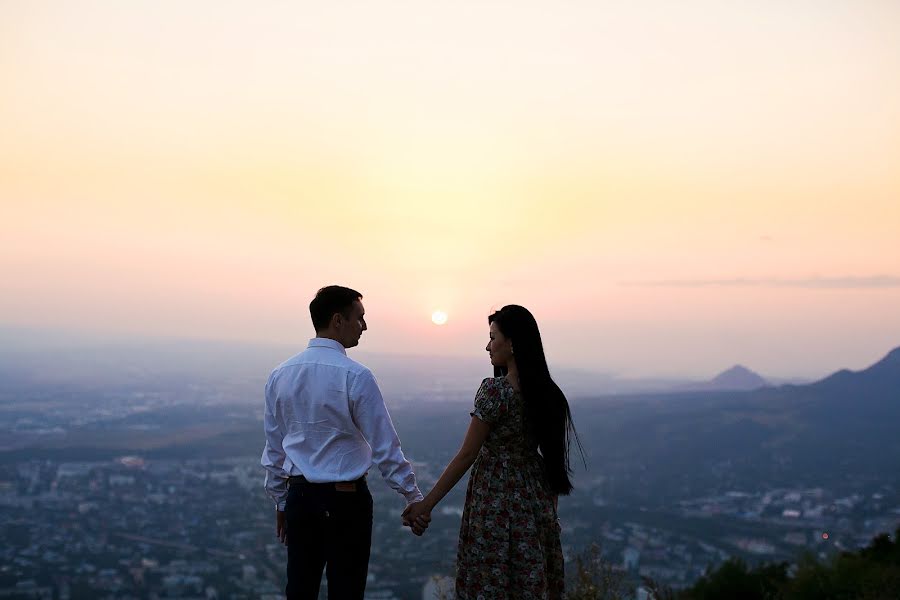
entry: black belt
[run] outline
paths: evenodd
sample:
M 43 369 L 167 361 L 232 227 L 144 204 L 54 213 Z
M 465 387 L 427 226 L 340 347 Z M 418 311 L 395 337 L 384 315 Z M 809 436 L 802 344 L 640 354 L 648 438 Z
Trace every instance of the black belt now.
M 293 476 L 288 478 L 288 487 L 300 486 L 317 489 L 327 489 L 342 492 L 354 492 L 366 485 L 366 475 L 363 476 L 354 481 L 334 482 L 324 482 L 320 483 L 308 481 L 304 476 Z

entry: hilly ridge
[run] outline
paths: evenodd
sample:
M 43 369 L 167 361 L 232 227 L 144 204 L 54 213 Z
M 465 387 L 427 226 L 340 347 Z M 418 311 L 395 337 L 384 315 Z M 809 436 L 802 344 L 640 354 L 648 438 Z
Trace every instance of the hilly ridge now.
M 900 472 L 900 439 L 895 428 L 900 419 L 900 347 L 869 368 L 856 372 L 842 370 L 817 382 L 804 385 L 787 385 L 740 392 L 697 392 L 597 399 L 590 408 L 579 404 L 576 417 L 579 428 L 591 432 L 594 453 L 600 460 L 626 468 L 640 468 L 652 471 L 660 490 L 683 489 L 681 473 L 692 473 L 691 487 L 719 483 L 740 489 L 752 481 L 765 481 L 772 485 L 822 485 L 827 481 L 837 485 L 848 473 L 860 481 L 879 482 Z

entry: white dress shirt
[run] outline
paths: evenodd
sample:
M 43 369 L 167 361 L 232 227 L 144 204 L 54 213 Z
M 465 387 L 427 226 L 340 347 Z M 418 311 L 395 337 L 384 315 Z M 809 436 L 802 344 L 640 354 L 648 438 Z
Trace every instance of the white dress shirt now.
M 287 477 L 301 475 L 314 483 L 352 481 L 363 476 L 375 462 L 389 485 L 411 502 L 423 499 L 412 468 L 402 453 L 399 439 L 375 379 L 369 369 L 347 357 L 344 347 L 337 341 L 325 338 L 312 338 L 306 350 L 283 363 L 272 372 L 266 385 L 264 422 L 266 443 L 261 462 L 267 471 L 265 488 L 279 510 L 284 510 L 287 494 Z

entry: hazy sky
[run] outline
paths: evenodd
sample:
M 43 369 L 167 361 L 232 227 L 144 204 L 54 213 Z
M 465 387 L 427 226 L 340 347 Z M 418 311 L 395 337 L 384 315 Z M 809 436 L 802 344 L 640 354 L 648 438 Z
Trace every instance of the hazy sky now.
M 900 342 L 900 2 L 884 1 L 634 2 L 52 2 L 0 2 L 0 326 L 304 343 L 311 333 L 306 305 L 317 287 L 333 282 L 362 290 L 371 328 L 362 341 L 368 351 L 478 356 L 486 340 L 486 315 L 507 302 L 525 304 L 539 317 L 551 363 L 631 374 L 710 375 L 738 361 L 769 375 L 819 375 L 844 366 L 861 369 Z M 429 314 L 439 307 L 450 313 L 447 326 L 433 326 Z

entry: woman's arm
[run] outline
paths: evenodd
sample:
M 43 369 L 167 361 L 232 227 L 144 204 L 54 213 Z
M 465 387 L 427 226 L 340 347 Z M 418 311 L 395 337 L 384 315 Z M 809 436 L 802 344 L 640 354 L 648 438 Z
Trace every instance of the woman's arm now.
M 430 513 L 433 509 L 456 484 L 472 465 L 477 457 L 480 450 L 490 431 L 490 425 L 478 418 L 473 416 L 461 447 L 454 458 L 449 463 L 432 489 L 427 494 L 422 502 L 409 505 L 403 514 L 404 520 L 410 522 L 415 520 L 421 515 Z

